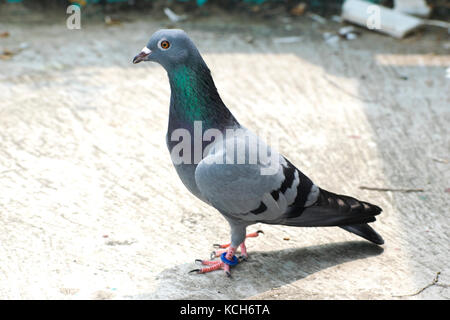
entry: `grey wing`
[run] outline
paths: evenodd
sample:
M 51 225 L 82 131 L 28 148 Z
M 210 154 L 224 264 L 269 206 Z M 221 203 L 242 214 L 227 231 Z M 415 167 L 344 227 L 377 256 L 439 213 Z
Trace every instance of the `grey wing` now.
M 257 148 L 252 148 L 248 145 L 251 140 L 241 136 L 233 137 L 234 147 L 233 154 L 225 147 L 227 143 L 216 145 L 198 165 L 195 174 L 196 183 L 200 191 L 210 204 L 223 213 L 247 221 L 275 222 L 285 218 L 286 216 L 300 214 L 303 208 L 316 201 L 318 193 L 318 188 L 286 159 L 257 138 Z M 245 163 L 236 163 L 237 158 L 235 150 L 245 150 Z

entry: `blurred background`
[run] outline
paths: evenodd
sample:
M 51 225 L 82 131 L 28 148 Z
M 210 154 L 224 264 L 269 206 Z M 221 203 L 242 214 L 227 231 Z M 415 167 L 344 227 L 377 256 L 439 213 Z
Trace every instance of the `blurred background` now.
M 398 1 L 205 0 L 179 1 L 148 0 L 61 1 L 0 0 L 0 299 L 199 299 L 450 299 L 449 285 L 450 109 L 450 70 L 449 1 L 410 0 Z M 321 187 L 377 204 L 384 210 L 373 226 L 387 242 L 381 249 L 337 228 L 295 228 L 261 225 L 250 226 L 249 232 L 262 229 L 266 235 L 248 241 L 250 260 L 233 269 L 233 278 L 225 280 L 221 272 L 204 275 L 188 274 L 197 258 L 208 258 L 214 243 L 229 242 L 229 228 L 222 216 L 187 192 L 175 173 L 165 144 L 170 90 L 165 70 L 155 64 L 130 62 L 159 28 L 183 28 L 193 39 L 211 70 L 222 99 L 243 125 L 278 145 L 280 151 Z

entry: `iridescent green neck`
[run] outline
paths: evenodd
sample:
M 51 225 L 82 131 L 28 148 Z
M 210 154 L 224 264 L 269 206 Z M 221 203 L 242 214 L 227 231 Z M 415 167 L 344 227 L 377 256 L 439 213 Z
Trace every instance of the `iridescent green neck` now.
M 234 118 L 223 103 L 219 95 L 215 86 L 209 70 L 204 63 L 200 63 L 194 66 L 181 65 L 168 72 L 171 89 L 171 104 L 170 117 L 175 117 L 177 124 L 192 125 L 194 121 L 202 121 L 205 127 L 210 127 L 220 128 L 223 126 L 229 126 L 230 121 L 235 122 Z
M 186 118 L 186 120 L 191 121 L 202 120 L 207 112 L 207 106 L 206 104 L 207 100 L 205 96 L 201 94 L 201 90 L 199 87 L 199 82 L 196 74 L 192 70 L 185 66 L 181 66 L 172 72 L 172 76 L 170 80 L 172 93 L 177 103 L 176 107 L 179 114 Z

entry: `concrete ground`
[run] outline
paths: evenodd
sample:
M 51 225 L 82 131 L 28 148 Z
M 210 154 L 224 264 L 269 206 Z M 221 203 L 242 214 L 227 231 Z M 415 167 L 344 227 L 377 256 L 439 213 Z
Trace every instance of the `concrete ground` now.
M 446 78 L 446 68 L 450 66 L 449 41 L 446 31 L 430 28 L 401 41 L 363 30 L 357 40 L 326 44 L 321 33 L 334 31 L 341 26 L 332 20 L 323 25 L 306 17 L 261 21 L 239 16 L 220 15 L 213 18 L 192 19 L 178 25 L 190 34 L 208 63 L 224 102 L 245 126 L 279 144 L 278 149 L 321 187 L 378 204 L 385 210 L 373 225 L 386 241 L 384 247 L 375 246 L 338 228 L 298 228 L 262 225 L 252 226 L 249 231 L 264 229 L 265 235 L 248 241 L 250 260 L 235 267 L 229 280 L 220 272 L 203 275 L 188 274 L 197 258 L 208 258 L 214 243 L 229 241 L 229 227 L 219 213 L 187 193 L 171 165 L 165 142 L 170 88 L 163 68 L 151 63 L 131 64 L 132 57 L 143 47 L 154 31 L 167 25 L 166 18 L 137 15 L 116 26 L 82 20 L 82 30 L 67 30 L 64 14 L 53 19 L 32 15 L 0 20 L 0 32 L 9 31 L 9 37 L 0 38 L 0 49 L 13 52 L 0 60 L 0 299 L 421 299 L 450 299 L 449 237 L 450 157 L 450 79 Z M 384 191 L 367 190 L 360 186 L 424 190 L 420 192 Z M 302 36 L 299 42 L 281 44 L 276 37 Z M 432 282 L 439 271 L 438 283 L 418 292 Z

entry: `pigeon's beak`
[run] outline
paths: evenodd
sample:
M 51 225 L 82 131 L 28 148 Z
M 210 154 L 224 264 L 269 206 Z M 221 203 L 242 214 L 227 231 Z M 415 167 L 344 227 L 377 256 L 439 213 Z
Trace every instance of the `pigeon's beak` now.
M 151 50 L 146 47 L 144 47 L 139 54 L 135 56 L 133 60 L 133 64 L 136 64 L 142 61 L 146 61 L 148 57 L 151 53 Z

